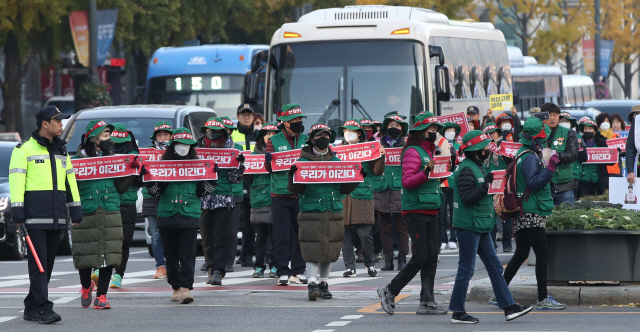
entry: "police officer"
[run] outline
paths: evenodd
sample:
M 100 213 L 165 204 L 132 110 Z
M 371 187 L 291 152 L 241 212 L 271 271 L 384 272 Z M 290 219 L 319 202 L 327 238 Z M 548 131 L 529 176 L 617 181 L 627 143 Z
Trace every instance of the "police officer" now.
M 53 311 L 53 304 L 48 298 L 48 285 L 54 265 L 55 256 L 62 232 L 67 231 L 67 205 L 69 208 L 71 223 L 80 223 L 82 219 L 80 197 L 73 168 L 63 140 L 58 137 L 62 132 L 62 120 L 71 117 L 61 112 L 54 106 L 49 106 L 42 109 L 36 114 L 37 128 L 28 139 L 20 142 L 12 152 L 9 171 L 12 218 L 19 226 L 25 224 L 42 266 L 46 269 L 45 273 L 40 273 L 33 253 L 29 250 L 28 259 L 30 290 L 24 301 L 25 308 L 23 317 L 25 320 L 48 324 L 60 321 L 62 317 Z

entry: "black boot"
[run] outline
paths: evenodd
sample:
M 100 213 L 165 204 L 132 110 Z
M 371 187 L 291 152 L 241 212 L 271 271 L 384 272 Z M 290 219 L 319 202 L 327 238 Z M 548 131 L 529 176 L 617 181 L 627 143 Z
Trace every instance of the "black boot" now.
M 221 275 L 219 271 L 214 271 L 212 275 L 211 285 L 222 285 L 221 279 Z
M 393 257 L 393 253 L 391 253 L 385 255 L 385 265 L 380 269 L 383 271 L 392 271 L 394 270 Z
M 315 301 L 317 298 L 321 296 L 320 292 L 320 288 L 318 286 L 316 282 L 310 282 L 308 285 L 308 295 L 309 301 Z
M 320 292 L 320 297 L 323 299 L 331 299 L 332 297 L 332 293 L 329 292 L 328 288 L 328 284 L 326 281 L 322 281 L 319 286 Z
M 406 265 L 406 254 L 404 254 L 400 253 L 398 256 L 398 271 L 403 269 Z

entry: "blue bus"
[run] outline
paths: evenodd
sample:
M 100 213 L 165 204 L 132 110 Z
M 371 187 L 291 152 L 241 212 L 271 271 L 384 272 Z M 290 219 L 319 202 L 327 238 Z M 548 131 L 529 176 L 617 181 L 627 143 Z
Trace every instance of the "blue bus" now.
M 243 103 L 250 103 L 256 106 L 256 110 L 262 110 L 264 98 L 264 70 L 268 49 L 268 45 L 203 45 L 184 47 L 166 47 L 156 50 L 149 63 L 145 93 L 145 99 L 147 104 L 169 104 L 202 106 L 214 109 L 218 116 L 228 116 L 235 119 L 237 107 Z

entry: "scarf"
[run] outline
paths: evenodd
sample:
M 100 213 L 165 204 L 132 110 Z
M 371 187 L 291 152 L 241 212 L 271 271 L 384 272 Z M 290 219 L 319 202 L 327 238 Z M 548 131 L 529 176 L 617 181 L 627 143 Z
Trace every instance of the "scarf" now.
M 204 140 L 204 145 L 206 148 L 232 148 L 233 146 L 233 142 L 231 138 L 228 138 L 225 142 L 223 146 L 224 147 L 219 147 L 218 145 L 219 141 L 213 141 L 209 140 L 205 135 Z

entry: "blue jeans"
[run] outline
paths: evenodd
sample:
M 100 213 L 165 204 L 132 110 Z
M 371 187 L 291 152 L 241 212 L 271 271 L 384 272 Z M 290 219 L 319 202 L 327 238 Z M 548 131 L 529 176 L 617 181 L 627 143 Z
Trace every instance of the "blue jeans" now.
M 576 204 L 575 203 L 575 195 L 573 190 L 568 190 L 568 191 L 557 193 L 553 193 L 553 190 L 552 192 L 552 196 L 554 203 L 555 206 L 557 206 L 564 203 L 572 205 Z
M 159 229 L 157 225 L 158 220 L 156 216 L 146 216 L 147 220 L 148 220 L 149 228 L 152 240 L 152 244 L 151 245 L 153 254 L 156 261 L 156 268 L 163 266 L 166 266 L 166 262 L 164 256 L 163 249 Z
M 503 267 L 496 253 L 490 233 L 478 233 L 464 229 L 456 229 L 458 242 L 459 254 L 458 268 L 455 283 L 450 302 L 449 309 L 455 312 L 465 312 L 465 302 L 469 283 L 474 273 L 476 258 L 476 254 L 480 257 L 490 277 L 494 293 L 498 302 L 499 308 L 504 308 L 515 303 L 510 292 L 503 276 Z

